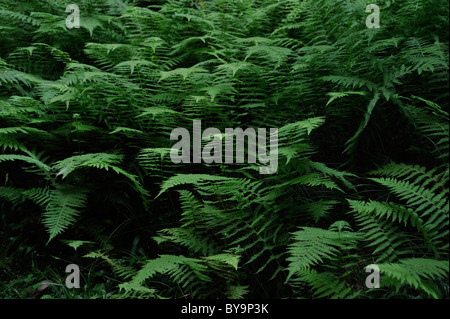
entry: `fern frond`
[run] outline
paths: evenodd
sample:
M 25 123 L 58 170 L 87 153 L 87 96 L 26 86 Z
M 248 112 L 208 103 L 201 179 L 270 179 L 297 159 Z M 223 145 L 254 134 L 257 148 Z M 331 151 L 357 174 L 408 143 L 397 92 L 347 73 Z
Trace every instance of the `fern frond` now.
M 337 276 L 330 272 L 323 272 L 319 273 L 315 270 L 306 268 L 304 269 L 299 269 L 296 273 L 298 277 L 294 280 L 294 284 L 297 285 L 303 282 L 307 283 L 311 287 L 313 291 L 313 296 L 316 298 L 323 298 L 327 297 L 333 299 L 352 299 L 357 297 L 360 293 L 357 291 L 353 291 L 352 288 L 347 286 L 346 282 L 342 280 Z
M 51 169 L 50 166 L 49 166 L 39 159 L 42 155 L 42 153 L 37 155 L 33 153 L 26 151 L 28 152 L 28 156 L 23 155 L 9 154 L 1 154 L 0 157 L 0 163 L 6 161 L 22 161 L 36 166 L 43 172 L 47 174 Z
M 42 216 L 42 222 L 47 229 L 49 236 L 49 241 L 65 230 L 76 222 L 76 217 L 80 216 L 81 210 L 87 205 L 87 195 L 85 190 L 75 187 L 65 186 L 61 186 L 56 189 L 51 191 L 50 192 L 47 206 Z
M 355 233 L 347 231 L 339 232 L 317 228 L 307 227 L 303 227 L 300 231 L 293 233 L 293 238 L 294 242 L 290 244 L 288 249 L 290 256 L 286 260 L 290 262 L 287 269 L 289 272 L 288 279 L 298 271 L 324 262 L 324 259 L 328 259 L 336 255 L 340 250 L 347 249 L 359 239 L 359 236 Z
M 393 286 L 399 289 L 402 284 L 407 284 L 416 289 L 422 290 L 433 298 L 439 298 L 438 288 L 433 283 L 436 277 L 448 278 L 449 267 L 449 263 L 448 261 L 419 258 L 412 258 L 410 259 L 403 259 L 396 263 L 389 263 L 379 264 L 380 273 L 384 275 L 380 284 L 384 286 Z
M 222 183 L 230 180 L 230 178 L 219 176 L 204 174 L 178 174 L 164 181 L 161 187 L 161 191 L 159 193 L 156 197 L 158 197 L 169 189 L 179 185 L 188 184 L 194 184 L 194 185 L 202 183 L 212 183 L 210 182 L 218 183 Z

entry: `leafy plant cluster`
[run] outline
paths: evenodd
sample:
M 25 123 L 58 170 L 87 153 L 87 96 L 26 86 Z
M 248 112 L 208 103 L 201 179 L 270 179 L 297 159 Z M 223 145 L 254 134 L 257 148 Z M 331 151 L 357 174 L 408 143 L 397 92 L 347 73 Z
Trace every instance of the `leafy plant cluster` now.
M 28 297 L 21 289 L 46 278 L 55 283 L 46 298 L 409 298 L 448 298 L 448 181 L 448 23 L 449 3 L 441 0 L 376 1 L 381 10 L 381 29 L 367 29 L 365 7 L 374 1 L 356 0 L 134 0 L 79 1 L 81 28 L 66 29 L 66 0 L 0 1 L 0 288 L 2 297 L 17 298 Z M 170 132 L 177 127 L 191 128 L 194 119 L 201 119 L 203 127 L 230 128 L 279 128 L 279 166 L 276 175 L 259 175 L 259 164 L 173 164 L 170 158 Z M 81 266 L 83 289 L 79 293 L 64 288 L 63 268 L 72 262 Z M 381 274 L 380 289 L 367 289 L 365 266 L 378 264 Z

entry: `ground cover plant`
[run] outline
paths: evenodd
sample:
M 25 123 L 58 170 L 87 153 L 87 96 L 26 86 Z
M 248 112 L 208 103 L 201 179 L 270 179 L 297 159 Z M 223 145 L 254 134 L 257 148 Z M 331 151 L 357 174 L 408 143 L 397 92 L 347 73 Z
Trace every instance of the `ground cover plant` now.
M 0 298 L 433 298 L 448 299 L 448 220 L 449 214 L 448 113 L 449 3 L 441 0 L 344 1 L 340 0 L 78 0 L 80 27 L 68 28 L 67 0 L 0 0 Z M 260 174 L 261 162 L 174 162 L 171 155 L 173 129 L 184 128 L 193 134 L 193 121 L 202 120 L 202 129 L 214 127 L 222 133 L 228 128 L 277 128 L 277 168 L 274 174 Z M 67 264 L 79 265 L 81 277 L 79 290 L 65 286 Z M 373 3 L 380 7 L 380 28 L 368 28 L 366 7 Z M 366 287 L 367 265 L 378 265 L 381 281 L 378 289 Z M 245 148 L 245 158 L 252 153 L 250 145 Z

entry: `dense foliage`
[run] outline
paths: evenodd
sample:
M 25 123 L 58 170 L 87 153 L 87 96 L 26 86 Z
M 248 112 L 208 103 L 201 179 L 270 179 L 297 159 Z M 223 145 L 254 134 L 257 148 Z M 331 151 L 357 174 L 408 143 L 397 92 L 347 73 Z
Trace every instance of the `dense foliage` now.
M 381 8 L 381 28 L 366 28 L 366 0 L 79 0 L 81 28 L 66 28 L 66 0 L 0 0 L 0 298 L 29 298 L 29 288 L 45 279 L 53 283 L 44 297 L 52 298 L 448 298 L 448 232 L 449 218 L 448 114 L 449 2 L 440 0 L 405 0 L 375 1 Z M 226 164 L 172 163 L 170 132 L 178 126 L 190 130 L 194 119 L 202 120 L 202 128 L 279 128 L 279 165 L 276 174 L 259 175 L 259 163 Z M 64 285 L 66 264 L 80 265 L 82 289 L 69 289 Z M 367 289 L 365 267 L 377 263 L 381 273 L 380 288 Z

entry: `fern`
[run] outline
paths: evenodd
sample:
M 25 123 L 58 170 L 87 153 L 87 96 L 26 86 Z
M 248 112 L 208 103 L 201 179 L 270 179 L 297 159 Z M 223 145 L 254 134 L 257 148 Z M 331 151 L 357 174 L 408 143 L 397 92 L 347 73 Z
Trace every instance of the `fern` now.
M 42 270 L 37 255 L 50 255 L 61 260 L 75 260 L 81 252 L 90 259 L 87 286 L 104 283 L 84 290 L 81 296 L 111 298 L 385 298 L 449 298 L 442 280 L 448 279 L 448 2 L 439 0 L 389 1 L 379 4 L 382 14 L 381 29 L 366 28 L 366 1 L 296 0 L 169 0 L 165 1 L 79 0 L 81 28 L 68 29 L 64 22 L 68 15 L 63 0 L 0 1 L 0 261 L 5 272 L 0 274 L 0 296 L 6 294 L 11 269 L 26 279 L 31 269 L 20 260 L 33 260 L 32 275 Z M 193 119 L 201 119 L 205 128 L 278 128 L 278 166 L 275 174 L 259 174 L 262 163 L 174 164 L 170 157 L 172 130 L 191 127 Z M 378 264 L 382 273 L 382 290 L 364 288 L 364 265 Z M 58 296 L 71 291 L 53 289 L 48 296 Z M 42 272 L 48 278 L 56 275 L 48 268 Z
M 81 209 L 85 208 L 87 201 L 86 191 L 78 188 L 70 187 L 60 187 L 51 191 L 49 195 L 49 199 L 45 211 L 42 215 L 44 227 L 47 227 L 49 235 L 49 241 L 75 223 L 77 219 L 76 219 L 80 214 Z
M 303 227 L 300 231 L 293 233 L 293 239 L 295 242 L 289 246 L 289 251 L 290 255 L 287 259 L 290 263 L 288 268 L 289 272 L 288 279 L 294 274 L 301 270 L 308 269 L 312 266 L 319 264 L 332 257 L 342 250 L 349 249 L 358 239 L 358 235 L 348 231 L 339 231 L 327 230 L 316 228 Z
M 313 269 L 302 269 L 297 271 L 298 277 L 294 282 L 294 284 L 300 284 L 297 282 L 306 282 L 312 288 L 314 292 L 313 296 L 316 298 L 321 298 L 328 297 L 332 299 L 351 299 L 356 297 L 360 294 L 357 292 L 353 292 L 351 288 L 346 286 L 346 283 L 330 272 L 325 272 L 319 273 Z
M 139 292 L 150 291 L 143 286 L 146 280 L 151 278 L 158 274 L 168 276 L 173 280 L 180 283 L 182 292 L 194 296 L 200 293 L 201 282 L 208 282 L 212 281 L 209 273 L 215 269 L 209 269 L 207 260 L 214 260 L 219 262 L 223 265 L 216 271 L 219 271 L 227 264 L 235 265 L 235 261 L 231 261 L 229 257 L 221 258 L 226 256 L 224 255 L 209 256 L 206 260 L 202 260 L 181 256 L 167 255 L 163 255 L 158 258 L 147 262 L 142 269 L 138 271 L 131 281 L 121 284 L 119 287 L 127 292 L 134 290 Z
M 196 184 L 206 182 L 223 182 L 231 179 L 225 177 L 217 176 L 202 174 L 179 174 L 163 182 L 161 190 L 157 197 L 161 195 L 164 192 L 171 188 L 179 185 L 188 184 Z
M 411 259 L 403 259 L 396 263 L 390 263 L 380 264 L 379 266 L 381 274 L 385 275 L 382 280 L 382 285 L 393 286 L 399 289 L 401 285 L 406 284 L 423 291 L 434 298 L 439 298 L 439 290 L 433 280 L 437 277 L 444 277 L 448 276 L 449 262 L 445 261 L 421 258 L 413 258 Z

